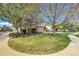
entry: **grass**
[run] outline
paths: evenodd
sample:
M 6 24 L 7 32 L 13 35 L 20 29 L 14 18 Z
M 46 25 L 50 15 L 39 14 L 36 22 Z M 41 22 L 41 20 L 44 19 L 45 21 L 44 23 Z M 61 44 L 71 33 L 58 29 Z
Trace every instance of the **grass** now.
M 9 39 L 8 44 L 11 48 L 20 52 L 31 54 L 39 54 L 37 55 L 46 54 L 55 53 L 62 50 L 67 47 L 70 41 L 69 37 L 65 34 L 63 33 L 59 33 L 61 34 L 57 34 L 54 36 L 52 36 L 48 34 L 43 34 L 33 35 L 26 37 L 14 38 L 10 38 L 10 41 Z

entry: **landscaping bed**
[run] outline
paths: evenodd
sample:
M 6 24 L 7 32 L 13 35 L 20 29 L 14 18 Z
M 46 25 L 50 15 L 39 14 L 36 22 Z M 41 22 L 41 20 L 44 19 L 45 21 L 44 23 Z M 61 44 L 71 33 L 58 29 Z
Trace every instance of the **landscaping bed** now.
M 70 41 L 70 39 L 67 35 L 63 33 L 55 34 L 55 36 L 53 36 L 50 34 L 44 34 L 46 33 L 42 34 L 32 35 L 25 37 L 11 38 L 9 39 L 8 43 L 9 47 L 10 47 L 15 50 L 19 52 L 21 52 L 29 54 L 34 54 L 38 55 L 49 54 L 58 52 L 66 48 L 68 45 Z

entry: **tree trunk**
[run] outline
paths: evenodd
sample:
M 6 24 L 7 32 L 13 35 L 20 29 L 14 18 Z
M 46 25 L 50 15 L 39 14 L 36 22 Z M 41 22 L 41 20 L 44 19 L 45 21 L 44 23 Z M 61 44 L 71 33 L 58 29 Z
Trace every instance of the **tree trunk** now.
M 31 28 L 28 28 L 28 34 L 31 34 L 32 33 Z
M 56 35 L 55 34 L 55 29 L 56 31 L 55 26 L 55 24 L 52 24 L 53 33 L 52 36 Z

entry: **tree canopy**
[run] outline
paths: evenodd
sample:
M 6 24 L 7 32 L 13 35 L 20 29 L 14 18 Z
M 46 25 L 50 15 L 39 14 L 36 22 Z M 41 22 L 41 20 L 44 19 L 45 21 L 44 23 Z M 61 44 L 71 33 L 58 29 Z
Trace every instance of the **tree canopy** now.
M 79 5 L 79 4 L 75 3 L 77 4 L 60 3 L 58 3 L 60 4 L 54 3 L 52 4 L 53 3 L 47 4 L 49 3 L 43 4 L 37 4 L 31 3 L 27 4 L 23 3 L 25 4 L 20 3 L 16 4 L 18 3 L 5 3 L 7 4 L 2 3 L 1 5 L 0 3 L 0 18 L 9 19 L 10 21 L 17 30 L 17 32 L 19 27 L 21 29 L 25 28 L 25 29 L 29 27 L 30 28 L 31 28 L 32 23 L 36 23 L 36 24 L 41 22 L 41 21 L 45 16 L 45 20 L 48 19 L 47 23 L 49 21 L 52 26 L 52 27 L 55 31 L 55 24 L 59 22 L 63 24 L 65 24 L 65 23 L 70 21 L 70 22 L 74 20 L 74 18 L 78 19 L 79 15 L 78 17 L 79 13 L 79 7 L 78 9 Z M 38 15 L 41 14 L 40 16 Z M 44 17 L 41 17 L 42 16 Z

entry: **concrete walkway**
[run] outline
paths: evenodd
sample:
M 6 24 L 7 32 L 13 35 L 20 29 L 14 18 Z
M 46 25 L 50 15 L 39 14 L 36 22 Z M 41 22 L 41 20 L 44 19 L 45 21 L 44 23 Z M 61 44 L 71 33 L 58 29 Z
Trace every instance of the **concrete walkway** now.
M 21 53 L 14 50 L 8 47 L 7 42 L 8 44 L 8 39 L 10 38 L 6 38 L 4 41 L 0 41 L 0 56 L 21 56 L 19 55 L 23 56 L 21 55 L 25 56 L 23 55 L 28 55 L 30 54 Z
M 8 44 L 9 37 L 8 36 L 9 33 L 6 33 L 0 36 L 0 56 L 21 56 L 19 55 L 23 56 L 21 55 L 25 56 L 23 55 L 28 55 L 30 54 L 21 53 L 14 50 L 9 47 Z
M 60 56 L 79 56 L 79 38 L 77 38 L 77 37 L 73 35 L 69 35 L 69 36 L 71 40 L 71 41 L 67 48 L 64 49 L 64 50 L 54 54 L 50 54 L 48 55 Z
M 79 56 L 79 38 L 77 38 L 77 37 L 73 35 L 69 35 L 69 36 L 71 40 L 71 41 L 67 48 L 64 49 L 64 50 L 57 53 L 52 54 L 48 54 L 47 56 L 51 56 L 49 55 L 54 56 Z M 29 56 L 30 54 L 21 53 L 11 49 L 12 48 L 9 48 L 7 44 L 8 42 L 8 38 L 9 40 L 8 36 L 6 39 L 1 41 L 0 39 L 0 57 L 1 55 L 4 56 Z M 46 55 L 45 54 L 45 56 L 46 56 Z

